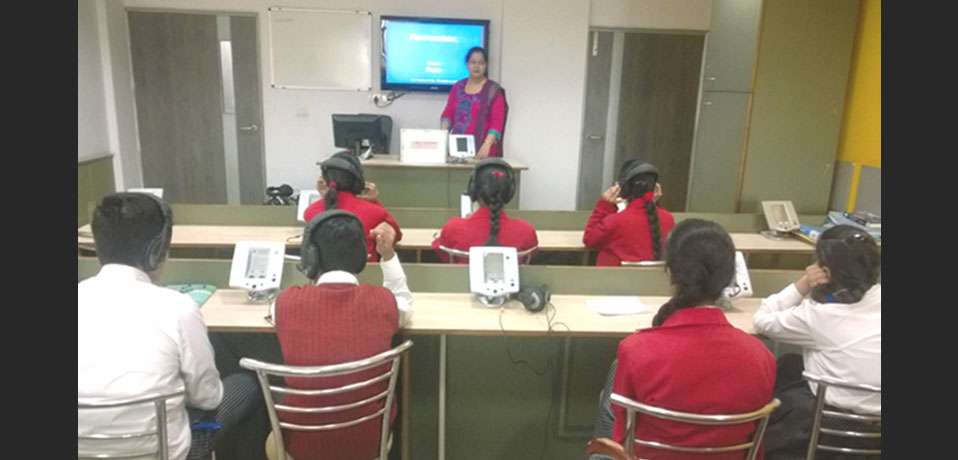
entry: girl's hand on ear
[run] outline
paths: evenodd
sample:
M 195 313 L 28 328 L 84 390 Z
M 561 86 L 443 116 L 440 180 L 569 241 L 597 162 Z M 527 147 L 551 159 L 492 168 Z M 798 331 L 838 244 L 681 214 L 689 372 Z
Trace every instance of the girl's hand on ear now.
M 317 180 L 316 186 L 316 190 L 319 192 L 320 196 L 325 197 L 326 193 L 327 192 L 329 188 L 324 179 L 323 179 L 321 175 Z
M 658 201 L 661 197 L 663 195 L 662 190 L 661 183 L 656 182 L 653 193 L 654 194 L 653 201 Z
M 827 283 L 829 280 L 829 274 L 828 269 L 822 267 L 817 264 L 813 264 L 806 267 L 805 274 L 800 280 L 795 283 L 796 289 L 804 296 L 808 295 L 812 289 L 819 285 Z
M 358 197 L 364 200 L 372 202 L 378 201 L 379 192 L 377 187 L 375 183 L 366 181 L 365 183 L 366 187 L 363 193 Z
M 395 255 L 394 245 L 396 234 L 395 229 L 386 222 L 382 222 L 369 232 L 375 238 L 376 251 L 380 254 L 383 261 L 391 260 Z
M 602 196 L 603 200 L 612 205 L 615 206 L 621 189 L 619 185 L 615 184 L 604 192 Z

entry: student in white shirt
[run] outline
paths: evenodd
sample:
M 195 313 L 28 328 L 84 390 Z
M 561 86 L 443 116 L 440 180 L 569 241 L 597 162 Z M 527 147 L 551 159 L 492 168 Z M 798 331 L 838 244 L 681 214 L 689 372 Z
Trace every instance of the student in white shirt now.
M 801 379 L 803 369 L 813 374 L 858 384 L 881 385 L 881 253 L 874 239 L 863 230 L 850 226 L 837 226 L 822 232 L 816 247 L 817 262 L 807 268 L 805 276 L 779 293 L 766 298 L 753 318 L 756 332 L 775 340 L 803 346 L 803 359 L 787 355 L 780 360 L 776 394 L 784 403 L 772 416 L 765 439 L 767 459 L 781 458 L 776 455 L 778 451 L 805 450 L 810 430 L 814 385 Z M 826 394 L 826 404 L 840 410 L 864 414 L 881 414 L 881 395 L 832 387 Z
M 223 425 L 215 440 L 222 458 L 237 458 L 238 445 L 246 446 L 251 458 L 263 458 L 265 436 L 269 433 L 267 419 L 257 416 L 263 403 L 255 378 L 249 374 L 234 374 L 222 381 L 214 363 L 214 356 L 199 309 L 189 296 L 154 285 L 161 273 L 168 253 L 172 229 L 172 211 L 162 200 L 147 194 L 121 193 L 105 197 L 94 213 L 92 225 L 97 252 L 102 268 L 96 276 L 78 283 L 78 398 L 108 400 L 185 390 L 185 396 L 168 402 L 168 440 L 171 458 L 185 459 L 191 449 L 190 421 L 205 411 Z M 78 434 L 146 431 L 153 426 L 154 408 L 150 405 L 118 409 L 78 412 Z M 92 441 L 78 445 L 78 452 L 103 454 L 131 448 L 130 444 Z M 148 448 L 156 439 L 142 438 L 134 442 Z

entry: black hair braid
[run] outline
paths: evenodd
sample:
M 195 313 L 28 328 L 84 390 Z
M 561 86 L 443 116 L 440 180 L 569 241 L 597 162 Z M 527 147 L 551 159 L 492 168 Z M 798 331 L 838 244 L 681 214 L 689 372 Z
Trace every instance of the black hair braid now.
M 335 168 L 328 168 L 323 171 L 323 178 L 329 187 L 327 192 L 323 198 L 326 210 L 337 209 L 338 203 L 338 192 L 343 191 L 356 193 L 357 184 L 358 180 L 353 174 L 347 171 Z
M 499 199 L 490 205 L 489 203 L 490 219 L 490 229 L 489 238 L 485 245 L 490 246 L 495 246 L 499 245 L 498 235 L 500 228 L 500 220 L 501 210 L 505 204 Z
M 329 187 L 328 190 L 323 199 L 324 199 L 325 209 L 328 210 L 337 209 L 338 197 L 338 190 L 333 187 Z
M 661 260 L 661 231 L 659 219 L 657 212 L 657 206 L 654 200 L 650 200 L 645 203 L 646 214 L 647 213 L 653 252 L 653 256 L 656 261 Z
M 664 305 L 660 309 L 653 319 L 653 326 L 659 326 L 665 322 L 672 314 L 682 309 L 699 306 L 710 300 L 705 297 L 709 297 L 706 293 L 708 290 L 706 286 L 709 281 L 707 278 L 708 274 L 700 263 L 696 268 L 688 264 L 683 269 L 688 275 L 688 279 L 681 284 L 676 285 L 676 294 Z
M 670 235 L 666 245 L 666 266 L 669 273 L 674 295 L 658 312 L 653 319 L 653 326 L 660 326 L 673 314 L 682 309 L 706 305 L 710 304 L 720 297 L 723 290 L 733 278 L 735 273 L 734 246 L 728 233 L 715 223 L 698 219 L 689 219 L 678 224 Z

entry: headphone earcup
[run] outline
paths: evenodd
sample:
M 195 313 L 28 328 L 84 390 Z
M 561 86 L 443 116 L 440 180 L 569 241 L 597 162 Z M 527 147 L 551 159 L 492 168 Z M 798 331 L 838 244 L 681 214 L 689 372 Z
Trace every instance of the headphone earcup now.
M 318 274 L 319 268 L 319 248 L 313 243 L 312 234 L 319 222 L 315 218 L 308 223 L 304 230 L 301 251 L 301 256 L 300 261 L 297 265 L 297 269 L 309 280 L 315 279 Z
M 470 175 L 468 180 L 466 189 L 466 193 L 474 203 L 478 200 L 476 183 L 476 172 L 475 168 Z
M 163 224 L 160 232 L 151 239 L 145 252 L 140 258 L 141 267 L 147 272 L 155 271 L 163 261 L 169 248 L 169 240 L 172 230 L 172 211 L 168 204 L 161 199 L 147 192 L 146 195 L 156 203 L 163 217 Z
M 528 311 L 535 313 L 542 311 L 547 306 L 551 299 L 551 294 L 547 285 L 543 284 L 538 287 L 532 288 L 523 288 L 516 294 L 516 298 L 521 302 Z

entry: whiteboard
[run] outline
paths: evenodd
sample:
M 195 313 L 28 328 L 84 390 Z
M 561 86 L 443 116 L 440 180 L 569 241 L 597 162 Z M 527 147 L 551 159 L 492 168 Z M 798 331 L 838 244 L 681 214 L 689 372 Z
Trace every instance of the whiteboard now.
M 372 51 L 371 40 L 372 14 L 366 11 L 353 11 L 300 9 L 280 7 L 269 7 L 269 27 L 271 83 L 274 88 L 287 89 L 325 89 L 371 91 L 371 67 Z

